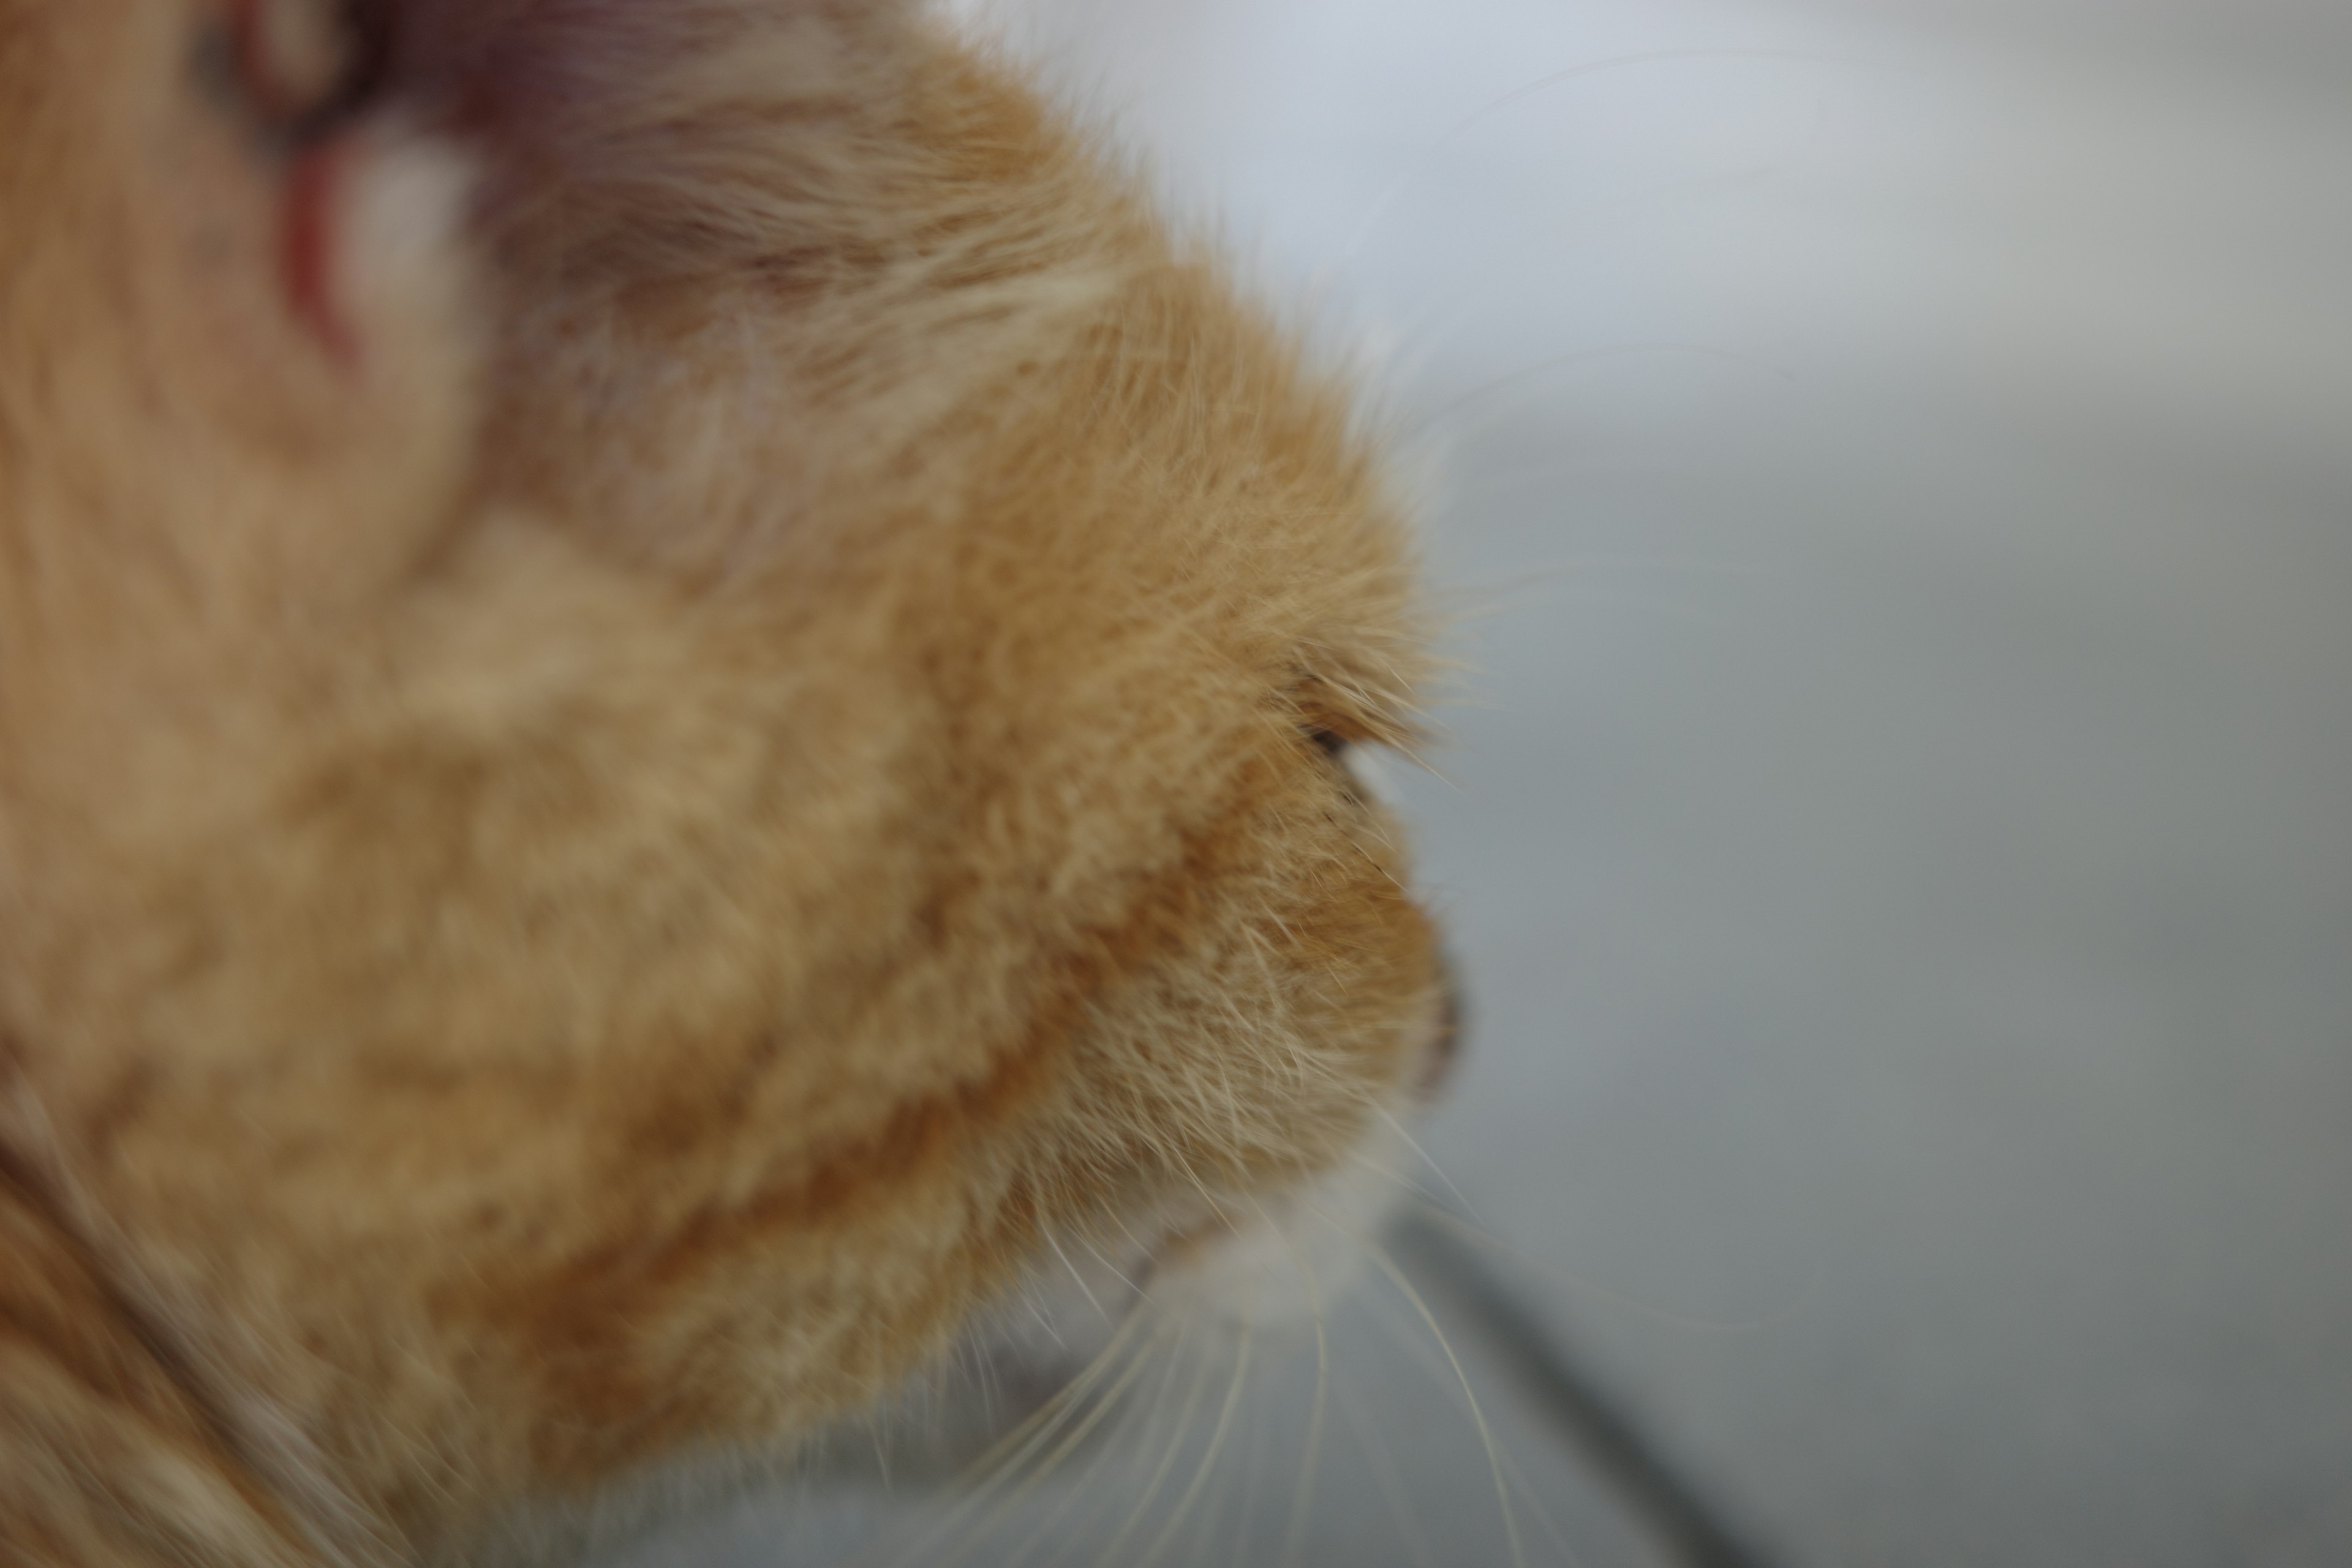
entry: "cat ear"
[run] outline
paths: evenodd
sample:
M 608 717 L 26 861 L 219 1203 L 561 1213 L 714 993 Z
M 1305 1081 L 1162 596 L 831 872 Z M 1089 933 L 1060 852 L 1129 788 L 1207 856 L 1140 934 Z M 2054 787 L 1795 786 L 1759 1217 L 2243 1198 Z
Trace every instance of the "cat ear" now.
M 194 22 L 192 78 L 217 125 L 243 146 L 228 184 L 257 186 L 257 203 L 240 201 L 243 190 L 224 189 L 215 221 L 234 225 L 240 206 L 257 205 L 260 226 L 275 231 L 254 254 L 270 258 L 278 306 L 320 349 L 353 371 L 366 359 L 398 364 L 420 348 L 449 340 L 463 250 L 457 222 L 469 184 L 458 159 L 401 125 L 405 110 L 388 100 L 379 31 L 350 0 L 205 0 Z
M 152 591 L 144 620 L 160 625 L 183 604 L 222 606 L 212 621 L 235 625 L 254 603 L 312 603 L 331 575 L 376 577 L 434 533 L 470 466 L 478 363 L 468 162 L 362 92 L 313 16 L 277 7 L 312 0 L 165 0 L 138 5 L 37 5 L 0 0 L 0 453 L 24 453 L 0 485 L 0 532 L 31 540 L 48 601 L 120 605 Z
M 478 321 L 479 284 L 471 216 L 477 176 L 469 157 L 394 116 L 373 115 L 314 132 L 245 166 L 241 176 L 259 183 L 258 201 L 229 216 L 262 232 L 231 249 L 232 265 L 209 269 L 160 247 L 152 259 L 194 274 L 179 279 L 194 342 L 216 341 L 221 368 L 209 377 L 199 362 L 180 370 L 214 384 L 193 389 L 210 406 L 225 463 L 247 462 L 253 502 L 216 512 L 217 559 L 234 562 L 229 535 L 250 529 L 275 595 L 309 599 L 341 577 L 354 590 L 400 566 L 438 525 L 473 457 L 485 333 Z
M 236 383 L 279 437 L 267 472 L 283 504 L 258 502 L 247 511 L 275 596 L 335 602 L 399 571 L 438 532 L 473 461 L 481 400 L 478 385 L 488 334 L 479 320 L 481 286 L 472 218 L 478 174 L 468 155 L 394 115 L 372 115 L 320 134 L 262 165 L 272 235 L 267 250 L 248 258 L 264 277 L 221 281 L 256 289 L 286 329 L 276 343 L 256 341 Z

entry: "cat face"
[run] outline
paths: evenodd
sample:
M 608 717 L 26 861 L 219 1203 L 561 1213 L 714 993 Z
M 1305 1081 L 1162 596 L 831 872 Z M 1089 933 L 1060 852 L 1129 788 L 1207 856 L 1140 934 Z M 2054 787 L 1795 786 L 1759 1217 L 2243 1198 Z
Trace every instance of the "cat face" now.
M 334 1510 L 413 1548 L 451 1540 L 514 1498 L 574 1489 L 662 1455 L 783 1436 L 874 1400 L 1007 1293 L 1086 1253 L 1146 1289 L 1195 1293 L 1365 1205 L 1343 1174 L 1416 1099 L 1451 1035 L 1430 926 L 1409 894 L 1395 822 L 1345 763 L 1349 747 L 1407 740 L 1423 657 L 1398 521 L 1343 403 L 1024 89 L 894 5 L 815 0 L 518 0 L 499 5 L 0 0 L 0 994 L 15 1163 L 37 1172 L 43 1219 L 117 1287 L 227 1432 L 206 1460 L 331 1539 Z

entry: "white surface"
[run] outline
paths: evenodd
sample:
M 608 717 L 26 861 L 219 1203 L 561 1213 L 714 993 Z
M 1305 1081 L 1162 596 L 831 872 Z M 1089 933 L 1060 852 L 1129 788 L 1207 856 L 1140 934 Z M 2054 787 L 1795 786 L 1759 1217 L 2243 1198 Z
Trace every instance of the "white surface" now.
M 2205 0 L 1853 0 L 1742 5 L 1644 0 L 1033 0 L 1036 33 L 1076 89 L 1118 110 L 1181 192 L 1340 341 L 1388 344 L 1389 405 L 1437 473 L 1429 545 L 1472 664 L 1439 781 L 1413 785 L 1414 810 L 1474 985 L 1476 1051 L 1434 1146 L 1563 1328 L 1788 1564 L 2315 1564 L 2352 1563 L 2352 9 Z M 1483 1458 L 1377 1349 L 1359 1399 L 1428 1466 L 1412 1508 L 1448 1563 L 1501 1563 Z M 1507 1413 L 1534 1482 L 1583 1524 L 1572 1555 L 1533 1538 L 1535 1562 L 1633 1563 L 1639 1549 Z M 1323 1491 L 1314 1563 L 1410 1563 L 1402 1531 L 1362 1531 L 1382 1489 L 1360 1479 Z

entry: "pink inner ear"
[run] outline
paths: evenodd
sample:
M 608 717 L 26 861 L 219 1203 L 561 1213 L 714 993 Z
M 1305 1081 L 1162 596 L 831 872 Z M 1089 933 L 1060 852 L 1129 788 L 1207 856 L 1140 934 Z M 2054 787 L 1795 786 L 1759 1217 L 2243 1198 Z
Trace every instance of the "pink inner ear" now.
M 337 279 L 339 211 L 353 147 L 349 138 L 338 137 L 307 149 L 298 156 L 289 174 L 282 221 L 282 273 L 287 300 L 297 319 L 317 337 L 332 358 L 346 367 L 357 364 L 360 344 L 338 297 Z

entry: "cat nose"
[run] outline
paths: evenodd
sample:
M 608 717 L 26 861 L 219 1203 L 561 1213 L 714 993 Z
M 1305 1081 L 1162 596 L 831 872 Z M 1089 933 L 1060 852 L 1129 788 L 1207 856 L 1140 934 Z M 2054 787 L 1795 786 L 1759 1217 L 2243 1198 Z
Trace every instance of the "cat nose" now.
M 1423 1048 L 1423 1058 L 1415 1085 L 1416 1093 L 1424 1100 L 1437 1098 L 1457 1068 L 1465 1038 L 1466 1018 L 1459 970 L 1449 955 L 1441 950 L 1438 956 L 1439 1000 L 1435 1029 Z

